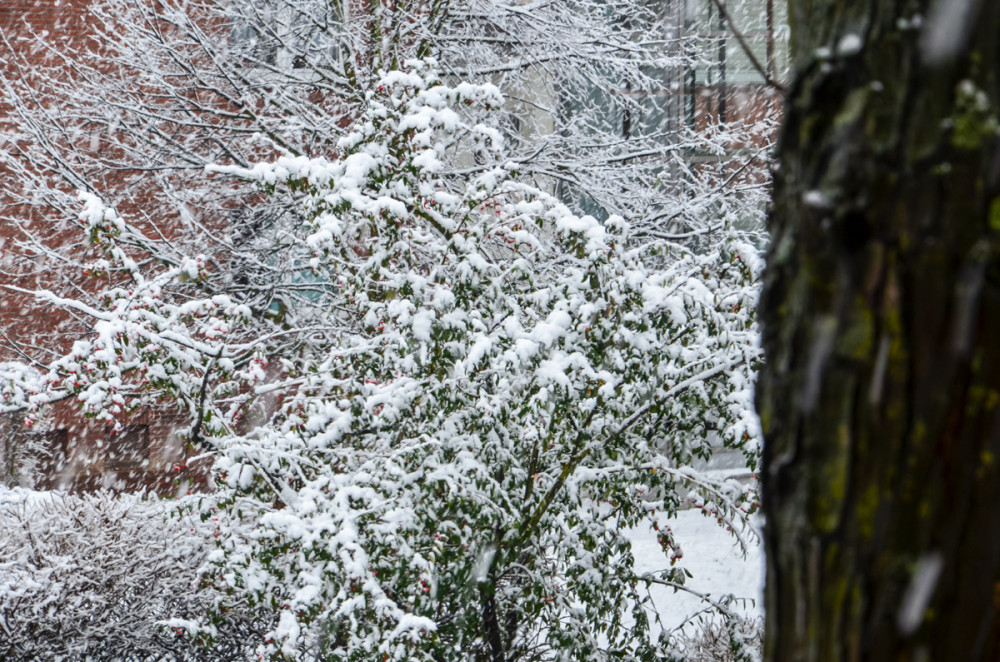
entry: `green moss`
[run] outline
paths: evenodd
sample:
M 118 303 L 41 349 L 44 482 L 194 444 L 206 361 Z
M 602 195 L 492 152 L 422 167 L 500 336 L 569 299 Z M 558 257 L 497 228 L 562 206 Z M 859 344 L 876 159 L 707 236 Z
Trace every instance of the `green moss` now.
M 849 94 L 840 113 L 834 119 L 834 127 L 838 128 L 852 124 L 862 117 L 866 108 L 870 89 L 866 86 L 854 90 Z
M 995 138 L 1000 130 L 1000 123 L 997 119 L 996 111 L 988 96 L 970 80 L 962 80 L 956 88 L 956 105 L 951 117 L 952 128 L 951 143 L 956 149 L 975 150 L 980 148 L 985 140 Z
M 845 612 L 843 608 L 849 593 L 849 583 L 846 575 L 837 568 L 843 560 L 840 546 L 832 542 L 826 549 L 825 560 L 826 575 L 831 579 L 827 588 L 827 595 L 828 613 L 838 617 Z
M 811 523 L 814 531 L 824 533 L 833 531 L 839 523 L 841 509 L 847 489 L 847 481 L 850 434 L 848 425 L 842 422 L 837 426 L 836 444 L 827 457 L 818 465 L 816 474 L 817 484 L 814 489 L 814 498 L 811 505 Z
M 990 206 L 989 217 L 989 224 L 991 229 L 995 231 L 1000 231 L 1000 197 L 993 200 Z
M 874 335 L 873 314 L 862 296 L 855 298 L 854 314 L 848 327 L 842 335 L 840 342 L 842 354 L 858 360 L 862 360 L 872 356 L 874 341 Z
M 996 457 L 994 453 L 987 449 L 983 449 L 980 453 L 978 465 L 976 469 L 976 480 L 981 481 L 985 479 L 988 473 L 992 472 L 996 461 Z
M 973 115 L 961 115 L 954 118 L 954 131 L 952 135 L 952 145 L 958 149 L 975 150 L 979 149 L 983 141 L 996 136 L 999 127 L 995 116 L 981 117 Z
M 799 137 L 800 144 L 810 144 L 812 141 L 812 135 L 818 127 L 825 127 L 824 116 L 818 113 L 814 113 L 804 118 L 800 124 Z
M 879 503 L 879 490 L 876 484 L 869 484 L 862 492 L 859 497 L 857 508 L 857 524 L 860 535 L 866 539 L 870 539 L 874 536 L 875 519 L 877 514 Z
M 996 408 L 998 403 L 1000 403 L 1000 395 L 996 390 L 990 389 L 980 385 L 976 385 L 969 387 L 966 395 L 965 402 L 967 415 L 972 416 L 981 411 L 990 411 Z
M 765 398 L 762 403 L 759 409 L 758 414 L 763 434 L 767 435 L 771 432 L 772 414 L 770 403 L 770 398 Z

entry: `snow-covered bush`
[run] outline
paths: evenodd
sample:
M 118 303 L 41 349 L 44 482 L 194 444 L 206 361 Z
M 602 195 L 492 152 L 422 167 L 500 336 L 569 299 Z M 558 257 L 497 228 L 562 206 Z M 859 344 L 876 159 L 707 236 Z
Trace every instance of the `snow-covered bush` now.
M 302 192 L 302 241 L 314 282 L 327 283 L 338 333 L 283 361 L 285 398 L 269 425 L 220 439 L 219 470 L 234 499 L 256 499 L 263 527 L 250 547 L 229 547 L 219 562 L 258 598 L 283 610 L 272 654 L 340 659 L 602 659 L 612 650 L 650 658 L 667 647 L 649 639 L 649 603 L 633 570 L 626 529 L 648 520 L 662 532 L 666 562 L 677 550 L 664 519 L 677 507 L 677 489 L 695 488 L 702 506 L 731 522 L 752 497 L 733 485 L 715 485 L 687 467 L 695 456 L 708 456 L 711 428 L 735 447 L 748 440 L 743 416 L 753 350 L 748 277 L 754 251 L 725 233 L 704 252 L 632 240 L 627 222 L 575 216 L 557 201 L 518 179 L 516 164 L 500 162 L 480 175 L 455 183 L 437 175 L 450 146 L 471 142 L 500 151 L 499 136 L 481 124 L 464 123 L 453 106 L 497 107 L 503 101 L 490 86 L 445 86 L 420 62 L 407 71 L 387 73 L 336 161 L 290 157 L 248 169 L 214 169 Z M 684 573 L 673 567 L 666 574 L 678 581 Z
M 761 659 L 763 644 L 763 622 L 761 618 L 742 617 L 738 616 L 726 620 L 711 617 L 698 623 L 694 630 L 687 629 L 675 636 L 674 641 L 676 648 L 675 655 L 684 662 L 754 662 Z
M 637 235 L 622 217 L 582 217 L 520 177 L 517 163 L 503 160 L 502 138 L 487 119 L 504 101 L 493 85 L 443 84 L 430 62 L 412 61 L 401 71 L 384 72 L 332 159 L 288 155 L 250 167 L 215 166 L 215 179 L 234 175 L 297 200 L 297 222 L 284 224 L 271 240 L 296 277 L 279 285 L 289 291 L 265 311 L 224 296 L 199 297 L 199 284 L 212 279 L 212 256 L 192 256 L 154 272 L 122 246 L 148 244 L 126 219 L 87 195 L 82 219 L 106 256 L 95 268 L 129 276 L 87 304 L 42 294 L 43 299 L 96 317 L 95 331 L 24 392 L 22 406 L 34 410 L 55 397 L 76 396 L 89 414 L 117 422 L 135 398 L 174 397 L 192 416 L 191 436 L 215 447 L 223 526 L 206 581 L 278 620 L 258 653 L 278 659 L 435 660 L 659 659 L 672 646 L 649 637 L 655 611 L 645 587 L 652 581 L 684 582 L 680 549 L 667 524 L 683 493 L 735 532 L 755 506 L 753 492 L 691 468 L 721 443 L 754 455 L 756 439 L 748 402 L 756 351 L 753 318 L 757 249 L 724 223 L 692 240 Z M 665 570 L 652 576 L 635 572 L 627 530 L 640 525 L 655 527 L 663 546 Z M 473 147 L 484 155 L 484 165 L 458 177 L 455 164 Z M 225 616 L 218 608 L 211 619 L 174 622 L 200 637 Z M 245 517 L 259 523 L 247 536 L 224 523 Z
M 191 514 L 194 501 L 162 501 L 141 495 L 109 494 L 72 495 L 0 489 L 0 658 L 12 662 L 44 660 L 244 660 L 274 623 L 254 618 L 248 609 L 228 610 L 228 617 L 218 619 L 211 647 L 195 647 L 177 628 L 188 619 L 201 617 L 216 602 L 222 607 L 224 595 L 198 589 L 198 569 L 213 546 L 216 523 Z

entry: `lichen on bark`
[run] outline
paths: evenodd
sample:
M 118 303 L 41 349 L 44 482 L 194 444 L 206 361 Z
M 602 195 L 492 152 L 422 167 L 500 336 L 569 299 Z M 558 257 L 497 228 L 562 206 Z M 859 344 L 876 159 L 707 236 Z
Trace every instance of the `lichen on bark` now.
M 931 15 L 931 1 L 792 0 L 794 80 L 789 92 L 775 178 L 772 239 L 761 310 L 767 359 L 758 387 L 758 407 L 764 433 L 763 490 L 768 564 L 765 659 L 783 662 L 834 660 L 1000 660 L 1000 624 L 995 596 L 1000 585 L 1000 480 L 994 458 L 1000 457 L 1000 205 L 1000 157 L 997 116 L 1000 99 L 1000 3 L 971 0 L 973 18 L 967 39 L 947 58 L 929 62 L 924 49 L 927 32 L 913 17 Z M 925 603 L 912 604 L 913 587 L 924 569 L 941 566 Z M 861 49 L 837 49 L 847 37 Z

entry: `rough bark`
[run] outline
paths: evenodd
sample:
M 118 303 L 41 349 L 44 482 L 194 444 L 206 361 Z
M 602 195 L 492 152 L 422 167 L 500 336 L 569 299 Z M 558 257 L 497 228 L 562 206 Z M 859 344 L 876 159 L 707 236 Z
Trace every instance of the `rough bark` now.
M 937 24 L 930 0 L 791 0 L 793 58 L 797 71 L 787 102 L 770 225 L 772 240 L 761 310 L 767 363 L 760 377 L 757 402 L 765 437 L 763 488 L 767 560 L 765 659 L 775 661 L 823 660 L 964 661 L 1000 659 L 1000 179 L 997 121 L 1000 98 L 1000 1 L 942 0 L 967 13 L 949 52 L 927 48 Z

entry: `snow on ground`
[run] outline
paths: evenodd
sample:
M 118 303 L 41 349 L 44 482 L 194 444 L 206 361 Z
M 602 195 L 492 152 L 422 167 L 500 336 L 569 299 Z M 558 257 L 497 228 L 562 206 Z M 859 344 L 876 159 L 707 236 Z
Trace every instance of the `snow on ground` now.
M 719 600 L 729 593 L 739 600 L 730 606 L 732 610 L 751 616 L 762 616 L 762 597 L 764 560 L 762 548 L 753 543 L 744 559 L 734 537 L 700 511 L 692 509 L 678 512 L 676 519 L 668 522 L 682 548 L 684 556 L 678 563 L 694 576 L 687 579 L 686 586 L 700 593 L 709 594 L 713 600 Z M 653 586 L 651 592 L 665 628 L 672 630 L 708 605 L 693 594 L 667 587 Z M 668 564 L 652 530 L 635 529 L 632 536 L 633 552 L 638 572 L 650 572 L 664 569 Z

